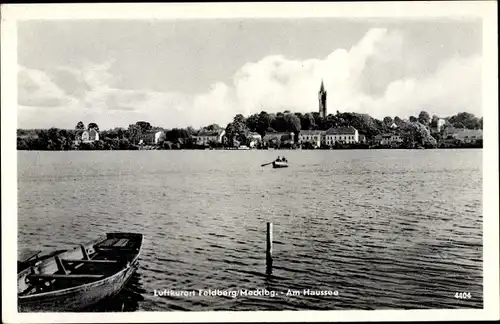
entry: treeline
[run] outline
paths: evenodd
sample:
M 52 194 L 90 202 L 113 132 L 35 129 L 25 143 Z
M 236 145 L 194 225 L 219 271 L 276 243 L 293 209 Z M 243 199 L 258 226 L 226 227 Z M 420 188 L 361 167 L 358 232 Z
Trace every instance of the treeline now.
M 357 129 L 359 133 L 365 135 L 368 141 L 377 135 L 392 132 L 404 137 L 405 141 L 422 142 L 437 146 L 437 141 L 443 134 L 446 128 L 450 127 L 472 129 L 482 129 L 483 119 L 477 117 L 470 113 L 463 112 L 453 116 L 442 118 L 435 115 L 431 117 L 426 111 L 422 111 L 418 116 L 411 116 L 407 119 L 403 119 L 398 116 L 393 117 L 387 116 L 382 121 L 365 114 L 342 112 L 338 111 L 323 118 L 316 112 L 303 114 L 286 111 L 282 113 L 268 113 L 264 111 L 258 114 L 254 114 L 246 118 L 240 114 L 236 115 L 233 120 L 226 128 L 226 134 L 230 140 L 235 139 L 239 142 L 245 142 L 248 132 L 255 132 L 264 137 L 267 133 L 276 132 L 294 132 L 296 141 L 301 130 L 327 130 L 333 127 L 346 127 L 351 126 Z M 444 119 L 445 123 L 439 132 L 432 132 L 437 128 L 439 119 Z M 392 128 L 394 123 L 398 128 Z
M 209 132 L 218 132 L 225 130 L 227 140 L 224 144 L 218 143 L 211 143 L 213 147 L 232 146 L 236 143 L 247 143 L 251 132 L 257 133 L 263 137 L 268 133 L 277 132 L 294 132 L 296 143 L 301 130 L 326 130 L 332 127 L 354 127 L 370 141 L 377 135 L 392 132 L 402 136 L 406 147 L 414 147 L 415 143 L 421 143 L 432 146 L 437 146 L 442 140 L 444 130 L 450 127 L 473 129 L 483 129 L 483 119 L 466 112 L 444 118 L 445 122 L 440 132 L 435 132 L 439 118 L 438 116 L 431 116 L 423 110 L 418 116 L 411 116 L 407 119 L 386 116 L 382 121 L 365 114 L 342 112 L 338 111 L 323 118 L 317 112 L 301 114 L 287 111 L 276 113 L 268 113 L 264 111 L 245 117 L 238 113 L 225 128 L 215 124 L 208 125 L 197 130 L 191 127 L 167 129 L 162 127 L 152 126 L 148 121 L 139 121 L 126 128 L 117 127 L 112 129 L 99 131 L 99 126 L 93 122 L 89 123 L 87 127 L 80 120 L 74 129 L 17 129 L 17 150 L 134 150 L 139 149 L 145 145 L 153 145 L 155 132 L 163 131 L 163 135 L 155 149 L 193 149 L 198 147 L 192 137 L 202 131 Z M 88 142 L 81 142 L 82 132 L 89 129 L 94 129 L 99 132 L 99 140 Z M 453 147 L 454 143 L 446 143 Z M 398 125 L 395 130 L 393 124 Z

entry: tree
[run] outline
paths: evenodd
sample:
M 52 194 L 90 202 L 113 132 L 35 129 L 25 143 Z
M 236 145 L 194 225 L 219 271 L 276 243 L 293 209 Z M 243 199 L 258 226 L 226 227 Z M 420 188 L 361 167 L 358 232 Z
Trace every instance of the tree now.
M 101 132 L 100 137 L 105 138 L 112 138 L 121 139 L 127 137 L 125 133 L 126 133 L 126 130 L 122 128 L 118 127 L 115 128 L 108 131 L 105 131 Z
M 99 132 L 99 128 L 97 124 L 93 122 L 92 122 L 88 124 L 88 129 L 93 129 L 97 131 L 98 132 Z
M 340 114 L 335 115 L 329 114 L 323 120 L 323 124 L 322 128 L 325 130 L 334 127 L 338 127 L 341 123 L 343 120 Z
M 152 128 L 151 124 L 149 122 L 143 121 L 138 121 L 137 123 L 136 121 L 136 125 L 140 127 L 141 131 L 143 134 L 149 132 Z
M 406 125 L 405 130 L 405 135 L 404 139 L 407 146 L 413 147 L 414 142 L 422 145 L 436 147 L 437 143 L 436 139 L 432 136 L 428 128 L 423 124 L 419 122 L 416 122 L 411 124 Z
M 304 117 L 302 113 L 298 112 L 294 113 L 294 114 L 298 119 L 299 117 L 299 119 L 302 123 L 302 120 Z
M 246 138 L 248 134 L 248 128 L 246 125 L 246 121 L 245 117 L 241 114 L 237 114 L 234 118 L 233 121 L 226 126 L 226 136 L 233 142 L 235 138 L 238 142 L 246 142 Z M 232 144 L 234 143 L 229 143 Z
M 385 118 L 384 116 L 383 123 L 387 126 L 391 126 L 391 125 L 393 122 L 392 118 L 390 116 L 386 116 Z
M 394 117 L 394 123 L 399 126 L 401 126 L 403 124 L 403 120 L 399 117 L 398 116 Z
M 418 121 L 422 124 L 425 125 L 429 125 L 431 119 L 429 113 L 428 113 L 425 111 L 421 111 L 418 117 Z
M 189 126 L 185 129 L 189 137 L 190 136 L 191 136 L 195 134 L 196 133 L 195 129 L 191 126 Z
M 255 132 L 257 131 L 259 119 L 259 115 L 257 114 L 253 114 L 246 119 L 246 125 L 249 130 L 253 132 Z
M 130 124 L 128 128 L 129 137 L 129 141 L 133 144 L 135 145 L 139 143 L 139 142 L 142 137 L 142 131 L 140 126 L 136 124 Z
M 448 120 L 453 126 L 458 128 L 477 129 L 481 128 L 481 120 L 478 118 L 473 114 L 465 112 L 461 112 L 456 115 L 449 118 Z
M 78 130 L 84 130 L 85 128 L 85 126 L 83 122 L 81 121 L 79 121 L 76 126 L 75 129 Z
M 283 116 L 286 123 L 286 126 L 287 132 L 293 132 L 294 134 L 294 141 L 298 143 L 298 136 L 301 129 L 301 124 L 300 120 L 296 115 L 289 113 Z
M 306 130 L 312 130 L 316 128 L 315 120 L 312 114 L 308 113 L 306 113 L 300 117 L 301 127 L 301 129 Z
M 418 121 L 418 119 L 416 117 L 412 116 L 410 116 L 409 119 L 410 122 L 414 123 Z
M 284 117 L 286 116 L 282 113 L 280 112 L 278 113 L 277 113 L 275 118 L 271 121 L 271 127 L 277 131 L 278 132 L 286 132 L 287 130 L 287 123 Z
M 438 125 L 439 117 L 437 115 L 433 115 L 431 121 L 430 125 L 432 128 L 436 128 Z
M 217 132 L 223 129 L 222 128 L 220 125 L 214 123 L 214 124 L 209 125 L 205 127 L 206 130 L 210 132 Z
M 186 129 L 178 128 L 174 128 L 172 129 L 167 131 L 165 135 L 166 140 L 173 143 L 179 143 L 180 138 L 182 142 L 182 140 L 190 138 L 190 135 Z
M 28 143 L 28 139 L 24 139 L 19 137 L 17 137 L 17 150 L 26 150 L 30 149 L 30 147 Z
M 316 124 L 316 129 L 324 129 L 324 118 L 320 116 L 319 112 L 312 112 L 312 114 L 314 121 L 315 126 Z
M 248 132 L 248 128 L 246 125 L 246 119 L 242 114 L 238 114 L 234 117 L 233 121 L 233 125 L 236 133 L 240 134 L 244 134 Z
M 271 125 L 272 121 L 272 116 L 270 115 L 266 112 L 265 111 L 261 111 L 261 112 L 258 116 L 257 122 L 256 131 L 263 138 Z

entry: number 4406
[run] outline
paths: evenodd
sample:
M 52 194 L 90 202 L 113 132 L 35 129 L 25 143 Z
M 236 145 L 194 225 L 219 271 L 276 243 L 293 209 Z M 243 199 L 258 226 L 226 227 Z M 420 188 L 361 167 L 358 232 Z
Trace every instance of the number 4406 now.
M 455 294 L 455 298 L 460 299 L 470 299 L 471 297 L 471 293 L 469 292 L 456 292 Z

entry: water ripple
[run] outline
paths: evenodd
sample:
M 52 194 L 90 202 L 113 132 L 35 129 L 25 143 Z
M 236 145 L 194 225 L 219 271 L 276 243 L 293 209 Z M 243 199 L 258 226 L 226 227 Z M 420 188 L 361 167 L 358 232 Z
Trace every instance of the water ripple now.
M 286 156 L 292 163 L 291 168 L 280 170 L 259 167 L 262 163 L 275 157 L 272 151 L 233 152 L 217 151 L 61 152 L 18 152 L 18 189 L 19 249 L 38 247 L 59 249 L 91 240 L 104 232 L 115 231 L 141 232 L 146 235 L 139 268 L 132 284 L 120 296 L 117 311 L 272 310 L 482 308 L 482 191 L 481 150 L 365 151 L 288 151 Z M 163 289 L 193 290 L 202 289 L 264 289 L 280 292 L 277 297 L 250 296 L 234 298 L 204 297 L 157 297 L 152 292 Z M 265 230 L 267 220 L 274 223 L 273 276 L 265 276 Z M 339 291 L 339 297 L 311 296 L 286 296 L 287 289 L 330 289 Z M 465 300 L 454 299 L 454 292 L 471 292 L 472 298 Z

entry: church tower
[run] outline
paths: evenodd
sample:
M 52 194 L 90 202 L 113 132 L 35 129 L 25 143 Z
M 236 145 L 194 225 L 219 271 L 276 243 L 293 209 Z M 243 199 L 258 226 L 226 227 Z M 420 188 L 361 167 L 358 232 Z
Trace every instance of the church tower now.
M 322 80 L 320 88 L 318 95 L 319 103 L 319 113 L 320 117 L 325 118 L 327 115 L 327 106 L 326 101 L 327 97 L 327 93 L 324 88 L 323 80 Z

